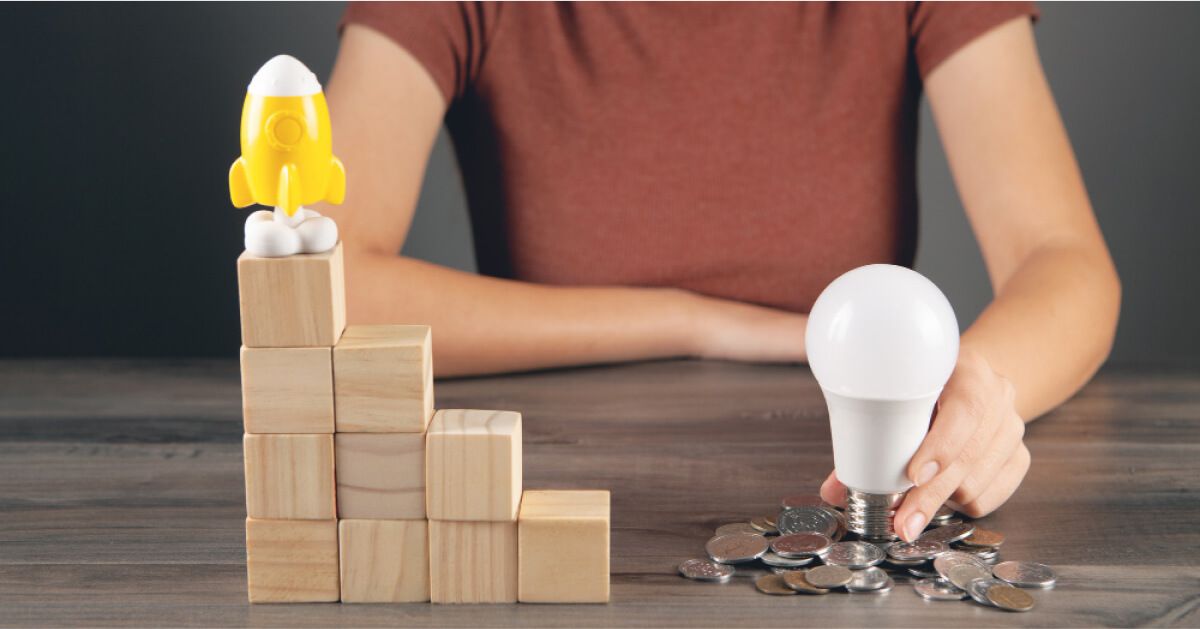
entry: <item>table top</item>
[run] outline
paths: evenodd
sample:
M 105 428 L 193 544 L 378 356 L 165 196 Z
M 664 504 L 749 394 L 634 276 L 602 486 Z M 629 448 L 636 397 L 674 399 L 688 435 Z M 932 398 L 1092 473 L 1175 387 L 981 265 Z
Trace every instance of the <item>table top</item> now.
M 888 594 L 769 597 L 757 593 L 748 575 L 720 585 L 688 581 L 675 574 L 680 560 L 700 556 L 714 526 L 772 512 L 783 495 L 814 492 L 832 466 L 827 416 L 819 391 L 805 367 L 671 361 L 437 382 L 438 407 L 513 409 L 523 413 L 526 488 L 599 488 L 612 490 L 612 603 L 605 605 L 249 605 L 246 601 L 239 375 L 235 361 L 0 361 L 0 626 L 354 626 L 401 625 L 498 626 L 999 626 L 1200 624 L 1200 372 L 1107 369 L 1070 403 L 1030 426 L 1026 438 L 1034 460 L 1025 484 L 1006 506 L 982 522 L 1007 536 L 1001 557 L 1045 562 L 1059 571 L 1057 588 L 1033 592 L 1038 606 L 1029 614 L 1012 614 L 970 603 L 924 601 L 903 583 Z

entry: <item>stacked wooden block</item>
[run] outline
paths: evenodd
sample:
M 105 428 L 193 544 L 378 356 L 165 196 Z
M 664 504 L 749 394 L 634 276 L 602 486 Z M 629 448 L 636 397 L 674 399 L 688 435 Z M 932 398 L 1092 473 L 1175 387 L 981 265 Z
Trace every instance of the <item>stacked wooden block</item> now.
M 521 415 L 511 411 L 434 410 L 431 332 L 428 326 L 398 325 L 346 326 L 341 243 L 331 253 L 262 259 L 243 254 L 238 263 L 243 342 L 242 359 L 246 478 L 248 591 L 251 602 L 411 602 L 460 603 L 539 602 L 606 602 L 609 595 L 609 496 L 607 491 L 523 491 Z

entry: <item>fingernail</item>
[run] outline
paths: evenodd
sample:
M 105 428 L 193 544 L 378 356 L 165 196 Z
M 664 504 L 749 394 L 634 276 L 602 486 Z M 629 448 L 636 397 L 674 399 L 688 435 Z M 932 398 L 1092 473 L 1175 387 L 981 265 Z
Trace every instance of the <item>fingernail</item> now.
M 925 522 L 924 515 L 918 511 L 909 515 L 904 528 L 906 541 L 912 542 L 918 537 L 922 530 Z
M 939 464 L 935 461 L 930 461 L 922 465 L 915 480 L 915 483 L 918 487 L 924 485 L 933 479 L 937 474 L 939 470 Z

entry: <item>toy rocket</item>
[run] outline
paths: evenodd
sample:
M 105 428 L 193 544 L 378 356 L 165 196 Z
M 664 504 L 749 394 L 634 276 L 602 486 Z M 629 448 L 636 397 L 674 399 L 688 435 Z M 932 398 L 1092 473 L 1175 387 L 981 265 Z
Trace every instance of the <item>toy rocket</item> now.
M 279 208 L 291 219 L 302 205 L 325 201 L 340 205 L 345 195 L 345 170 L 339 159 L 332 155 L 330 118 L 322 89 L 315 75 L 300 61 L 288 55 L 280 55 L 271 59 L 256 73 L 248 87 L 243 109 L 240 134 L 242 155 L 233 164 L 228 175 L 232 203 L 239 208 L 256 203 Z

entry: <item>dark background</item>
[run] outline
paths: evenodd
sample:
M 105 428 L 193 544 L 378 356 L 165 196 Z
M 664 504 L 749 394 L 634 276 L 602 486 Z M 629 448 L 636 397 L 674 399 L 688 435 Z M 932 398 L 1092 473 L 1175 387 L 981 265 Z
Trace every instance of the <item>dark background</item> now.
M 0 155 L 7 206 L 0 270 L 6 291 L 0 319 L 7 334 L 0 353 L 7 356 L 235 356 L 239 342 L 234 260 L 240 252 L 245 211 L 232 208 L 228 197 L 226 171 L 238 152 L 238 125 L 245 86 L 258 67 L 277 52 L 298 56 L 325 81 L 335 58 L 341 4 L 238 4 L 2 5 L 0 21 L 8 27 L 0 44 L 5 90 L 0 106 L 4 143 Z M 1194 321 L 1200 313 L 1200 229 L 1197 148 L 1200 138 L 1200 4 L 1042 4 L 1043 17 L 1036 30 L 1043 59 L 1124 284 L 1124 306 L 1112 362 L 1200 365 L 1200 337 Z M 966 326 L 991 297 L 980 255 L 964 218 L 928 110 L 923 107 L 920 159 L 922 225 L 917 267 L 946 290 Z M 474 268 L 465 206 L 451 150 L 443 137 L 435 148 L 406 253 L 459 268 Z

